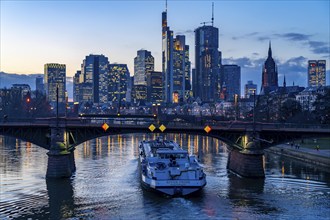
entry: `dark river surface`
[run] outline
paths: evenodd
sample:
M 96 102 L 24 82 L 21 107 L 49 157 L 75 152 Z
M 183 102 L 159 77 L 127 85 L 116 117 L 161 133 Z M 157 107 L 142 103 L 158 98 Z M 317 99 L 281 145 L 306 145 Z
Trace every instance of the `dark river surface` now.
M 170 198 L 153 193 L 144 191 L 140 185 L 138 162 L 138 144 L 141 140 L 154 138 L 156 135 L 130 134 L 104 137 L 92 140 L 78 146 L 75 151 L 75 157 L 77 170 L 73 177 L 68 179 L 50 180 L 45 178 L 47 166 L 47 151 L 35 145 L 25 142 L 0 136 L 0 175 L 1 179 L 0 214 L 0 219 L 330 219 L 330 171 L 309 165 L 273 154 L 265 154 L 265 163 L 266 179 L 251 179 L 241 178 L 227 171 L 226 168 L 228 153 L 222 142 L 208 137 L 185 135 L 167 135 L 166 139 L 173 139 L 190 152 L 198 155 L 207 175 L 207 185 L 199 194 L 187 197 Z

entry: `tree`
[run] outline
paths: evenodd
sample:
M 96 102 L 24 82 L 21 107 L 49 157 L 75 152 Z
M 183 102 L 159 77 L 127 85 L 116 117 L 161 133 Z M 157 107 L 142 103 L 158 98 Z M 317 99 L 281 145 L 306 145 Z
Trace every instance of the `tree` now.
M 299 102 L 293 99 L 288 99 L 282 103 L 280 110 L 280 116 L 279 120 L 282 122 L 287 122 L 290 120 L 291 120 L 297 115 L 302 112 L 302 110 L 301 106 Z
M 34 118 L 35 117 L 45 117 L 50 116 L 51 112 L 51 107 L 49 103 L 46 98 L 46 95 L 37 91 L 35 92 L 35 96 L 30 102 L 30 117 Z
M 330 124 L 330 88 L 326 86 L 325 91 L 326 92 L 318 94 L 316 99 L 314 103 L 313 102 L 313 107 L 315 107 L 315 110 L 312 112 L 315 117 L 320 123 L 325 124 Z

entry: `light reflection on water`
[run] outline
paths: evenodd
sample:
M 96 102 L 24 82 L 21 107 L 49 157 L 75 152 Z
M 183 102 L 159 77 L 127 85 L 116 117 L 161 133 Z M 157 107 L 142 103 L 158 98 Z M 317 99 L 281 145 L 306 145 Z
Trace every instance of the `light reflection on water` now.
M 138 144 L 141 140 L 154 138 L 154 135 L 136 134 L 133 135 L 118 135 L 99 138 L 83 143 L 75 149 L 75 157 L 77 170 L 74 176 L 68 179 L 50 180 L 45 179 L 47 160 L 47 151 L 32 144 L 13 139 L 0 137 L 0 170 L 1 176 L 0 219 L 59 219 L 63 218 L 70 219 L 185 219 L 231 219 L 235 218 L 244 219 L 270 219 L 274 218 L 289 219 L 327 219 L 330 208 L 330 174 L 321 169 L 276 155 L 265 154 L 266 179 L 243 179 L 226 171 L 228 152 L 219 140 L 205 137 L 182 134 L 168 135 L 167 139 L 173 139 L 190 152 L 197 154 L 207 175 L 207 184 L 200 194 L 184 198 L 168 198 L 144 191 L 140 188 L 138 162 Z

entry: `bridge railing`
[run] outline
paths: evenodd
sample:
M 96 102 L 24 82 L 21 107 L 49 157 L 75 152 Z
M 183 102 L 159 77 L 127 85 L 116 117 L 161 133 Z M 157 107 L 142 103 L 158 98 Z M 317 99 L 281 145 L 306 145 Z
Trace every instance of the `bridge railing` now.
M 140 117 L 136 118 L 132 117 L 100 117 L 96 118 L 90 117 L 78 117 L 76 118 L 58 118 L 58 123 L 66 125 L 100 125 L 100 126 L 104 123 L 111 125 L 117 125 L 148 126 L 152 124 L 157 125 L 173 126 L 188 127 L 194 126 L 195 127 L 203 127 L 207 125 L 212 127 L 236 129 L 250 129 L 254 126 L 252 122 L 236 121 L 210 121 L 202 120 L 197 122 L 195 121 L 190 122 L 186 121 L 182 121 L 174 120 L 170 121 L 160 120 L 157 118 L 148 117 L 146 118 Z M 255 125 L 257 129 L 330 129 L 330 125 L 322 124 L 306 124 L 284 123 L 263 123 L 257 122 Z M 57 123 L 56 118 L 12 118 L 0 121 L 0 125 L 30 124 L 34 124 L 47 125 Z

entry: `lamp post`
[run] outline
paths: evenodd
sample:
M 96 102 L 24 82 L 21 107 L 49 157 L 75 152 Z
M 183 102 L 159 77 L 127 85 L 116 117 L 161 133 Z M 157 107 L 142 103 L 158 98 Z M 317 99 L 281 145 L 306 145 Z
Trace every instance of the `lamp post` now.
M 58 130 L 59 124 L 59 107 L 58 109 L 59 105 L 58 107 L 59 103 L 59 87 L 57 83 L 56 90 L 56 125 L 58 126 L 56 126 Z
M 235 122 L 237 120 L 238 116 L 238 95 L 236 94 L 234 95 L 235 107 Z
M 255 97 L 256 93 L 255 95 L 256 91 L 257 90 L 253 90 L 253 135 L 255 132 Z

